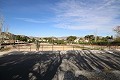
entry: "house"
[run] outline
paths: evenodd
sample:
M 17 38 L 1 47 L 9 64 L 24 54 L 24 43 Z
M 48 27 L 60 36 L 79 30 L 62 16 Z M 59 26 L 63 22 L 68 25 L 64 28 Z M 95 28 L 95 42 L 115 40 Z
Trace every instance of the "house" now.
M 75 43 L 79 43 L 79 38 L 78 38 L 74 40 Z

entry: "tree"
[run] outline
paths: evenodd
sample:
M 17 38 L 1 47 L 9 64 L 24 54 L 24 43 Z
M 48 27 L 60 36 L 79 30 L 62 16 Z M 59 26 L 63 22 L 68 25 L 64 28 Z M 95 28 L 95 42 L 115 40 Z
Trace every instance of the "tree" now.
M 93 35 L 86 35 L 84 38 L 90 41 L 93 41 L 95 38 L 95 36 Z
M 8 36 L 9 38 L 8 34 L 8 30 L 9 26 L 5 24 L 7 23 L 4 22 L 4 16 L 0 14 L 0 43 L 1 45 Z
M 78 37 L 74 36 L 69 36 L 68 38 L 67 36 L 67 40 L 69 43 L 73 43 L 73 41 Z
M 22 41 L 27 42 L 29 38 L 30 37 L 25 36 L 23 38 L 22 36 Z
M 36 39 L 34 38 L 32 38 L 32 42 L 35 42 Z
M 0 34 L 2 31 L 3 27 L 4 19 L 2 15 L 0 15 Z
M 104 37 L 98 38 L 98 42 L 108 42 L 109 40 L 113 40 L 113 36 L 108 36 Z
M 31 39 L 29 37 L 25 36 L 16 35 L 15 37 L 17 41 L 18 40 L 26 42 L 29 40 L 27 39 Z M 34 42 L 36 40 L 33 39 L 32 41 Z
M 114 30 L 120 38 L 120 26 L 118 26 L 114 28 Z
M 120 41 L 120 26 L 117 26 L 113 29 L 116 33 L 116 40 L 119 41 Z
M 61 44 L 66 44 L 64 40 L 55 40 L 54 43 Z
M 53 43 L 54 45 L 54 38 L 52 37 L 45 37 L 47 38 L 43 38 L 50 43 Z
M 2 35 L 3 27 L 4 19 L 2 15 L 0 15 L 0 47 L 1 49 L 1 45 L 3 41 L 2 38 L 3 38 Z

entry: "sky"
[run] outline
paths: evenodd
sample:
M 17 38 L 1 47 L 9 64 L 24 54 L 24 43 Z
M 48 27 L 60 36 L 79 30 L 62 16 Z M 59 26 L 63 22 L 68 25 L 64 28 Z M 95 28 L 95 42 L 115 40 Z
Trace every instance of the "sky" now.
M 71 36 L 69 35 L 76 36 L 94 35 L 103 36 L 109 36 L 114 35 L 113 28 L 120 25 L 120 0 L 0 0 L 0 13 L 4 16 L 5 22 L 8 26 L 9 24 L 9 32 L 16 34 L 18 34 L 30 36 L 43 37 L 54 36 L 58 37 L 65 36 Z

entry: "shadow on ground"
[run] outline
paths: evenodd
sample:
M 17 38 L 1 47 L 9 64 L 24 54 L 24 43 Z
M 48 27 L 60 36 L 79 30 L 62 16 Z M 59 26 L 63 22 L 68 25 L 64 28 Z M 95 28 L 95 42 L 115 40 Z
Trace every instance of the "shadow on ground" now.
M 111 70 L 109 69 L 114 70 L 120 70 L 120 52 L 118 51 L 113 51 L 111 52 L 107 51 L 103 51 L 96 53 L 93 52 L 89 50 L 85 50 L 81 51 L 68 51 L 67 54 L 68 52 L 67 57 L 68 60 L 71 60 L 72 63 L 73 61 L 75 65 L 76 64 L 79 69 L 82 70 L 86 70 L 90 71 L 97 70 Z
M 17 52 L 12 52 L 6 55 L 4 55 L 0 57 L 0 80 L 52 80 L 56 74 L 58 70 L 58 69 L 62 63 L 63 58 L 64 59 L 66 59 L 70 62 L 77 66 L 79 70 L 80 71 L 84 70 L 89 71 L 97 71 L 112 70 L 116 70 L 120 71 L 120 55 L 119 51 L 104 51 L 94 52 L 90 50 L 82 50 L 80 51 L 67 51 L 66 54 L 60 54 L 60 51 L 54 52 L 50 51 L 36 52 L 23 52 L 25 51 Z M 76 77 L 74 72 L 67 70 L 69 71 L 64 72 L 64 76 L 63 80 L 91 80 L 86 77 L 87 76 L 81 75 L 80 75 Z M 109 80 L 109 79 L 105 79 L 105 80 Z M 111 79 L 111 80 L 115 80 L 113 79 Z M 70 64 L 69 66 L 71 66 Z M 64 67 L 66 67 L 65 65 Z
M 0 80 L 28 80 L 32 79 L 39 80 L 51 80 L 54 76 L 56 73 L 57 69 L 61 63 L 62 61 L 61 55 L 59 54 L 60 55 L 56 55 L 53 53 L 51 52 L 42 52 L 42 55 L 41 52 L 29 52 L 29 54 L 27 54 L 24 52 L 11 52 L 10 54 L 2 56 L 1 58 L 0 56 Z M 51 53 L 53 54 L 49 54 Z

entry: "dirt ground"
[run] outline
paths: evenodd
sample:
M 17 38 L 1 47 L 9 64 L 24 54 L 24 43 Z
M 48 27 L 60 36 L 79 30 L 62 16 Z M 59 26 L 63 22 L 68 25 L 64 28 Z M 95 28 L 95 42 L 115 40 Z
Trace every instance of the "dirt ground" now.
M 116 50 L 68 50 L 64 51 L 12 51 L 7 53 L 0 56 L 0 80 L 120 80 L 120 51 Z

